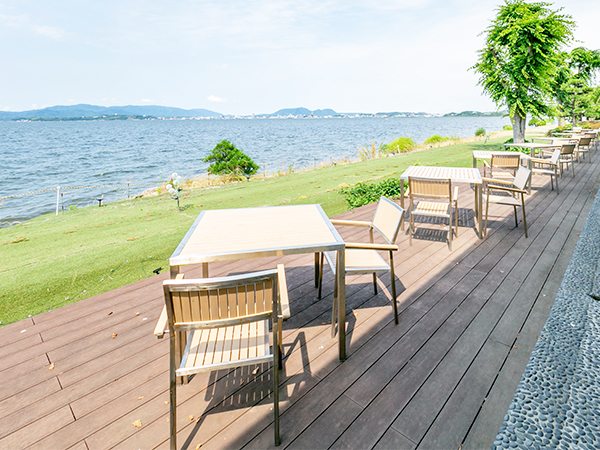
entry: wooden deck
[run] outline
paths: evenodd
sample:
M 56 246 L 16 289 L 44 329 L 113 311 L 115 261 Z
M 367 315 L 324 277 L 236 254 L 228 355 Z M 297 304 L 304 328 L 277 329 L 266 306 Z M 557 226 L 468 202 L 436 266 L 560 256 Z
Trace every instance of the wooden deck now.
M 492 206 L 489 238 L 478 240 L 473 225 L 473 190 L 461 185 L 459 235 L 449 253 L 443 229 L 431 223 L 409 247 L 407 235 L 399 236 L 396 272 L 400 289 L 400 323 L 395 327 L 389 300 L 389 277 L 382 277 L 386 290 L 374 296 L 370 276 L 347 277 L 348 359 L 341 364 L 330 330 L 333 276 L 326 270 L 323 300 L 317 300 L 312 255 L 238 261 L 211 265 L 211 276 L 286 264 L 292 316 L 284 325 L 285 368 L 281 379 L 281 448 L 300 449 L 340 448 L 363 449 L 488 449 L 494 440 L 540 330 L 547 317 L 595 195 L 600 186 L 599 157 L 595 155 L 592 163 L 577 164 L 575 179 L 567 171 L 560 181 L 560 196 L 550 189 L 548 177 L 536 176 L 527 203 L 529 238 L 524 237 L 522 225 L 515 229 L 510 207 Z M 168 339 L 157 340 L 151 334 L 163 304 L 161 285 L 164 274 L 0 328 L 0 449 L 139 449 L 168 448 Z M 199 375 L 178 389 L 179 444 L 184 448 L 271 448 L 273 439 L 269 368 L 261 367 Z M 338 216 L 358 220 L 372 217 L 374 204 Z M 339 230 L 346 240 L 358 240 L 362 229 Z M 198 268 L 186 267 L 187 278 L 198 274 Z

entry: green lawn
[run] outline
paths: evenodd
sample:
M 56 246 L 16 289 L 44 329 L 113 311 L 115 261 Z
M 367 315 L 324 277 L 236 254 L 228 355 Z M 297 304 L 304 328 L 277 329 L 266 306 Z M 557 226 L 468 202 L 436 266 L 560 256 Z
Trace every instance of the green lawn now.
M 397 176 L 410 165 L 472 166 L 472 150 L 483 149 L 498 150 L 506 135 L 486 141 L 480 141 L 421 151 L 361 162 L 342 164 L 277 177 L 186 191 L 182 192 L 181 204 L 183 211 L 178 214 L 175 203 L 167 194 L 113 203 L 102 207 L 90 207 L 46 215 L 15 226 L 0 229 L 1 260 L 0 265 L 0 320 L 3 325 L 98 294 L 153 275 L 153 270 L 159 268 L 168 269 L 168 259 L 201 210 L 289 204 L 320 203 L 328 215 L 333 216 L 349 209 L 343 195 L 338 192 L 340 187 L 367 181 L 376 181 Z

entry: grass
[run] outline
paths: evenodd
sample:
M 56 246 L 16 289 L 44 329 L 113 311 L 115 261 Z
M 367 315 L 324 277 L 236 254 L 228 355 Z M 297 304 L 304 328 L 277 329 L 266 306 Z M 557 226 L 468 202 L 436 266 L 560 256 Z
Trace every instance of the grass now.
M 183 191 L 180 200 L 182 212 L 178 214 L 176 203 L 166 194 L 112 203 L 102 207 L 80 208 L 57 215 L 50 214 L 10 227 L 0 229 L 0 322 L 4 325 L 152 276 L 155 269 L 168 270 L 168 259 L 201 210 L 275 205 L 320 203 L 329 217 L 341 213 L 350 208 L 340 189 L 361 182 L 377 181 L 398 176 L 410 165 L 472 166 L 472 150 L 484 149 L 499 150 L 506 135 L 486 141 L 477 141 L 424 151 L 417 151 L 400 155 L 326 167 L 274 177 Z

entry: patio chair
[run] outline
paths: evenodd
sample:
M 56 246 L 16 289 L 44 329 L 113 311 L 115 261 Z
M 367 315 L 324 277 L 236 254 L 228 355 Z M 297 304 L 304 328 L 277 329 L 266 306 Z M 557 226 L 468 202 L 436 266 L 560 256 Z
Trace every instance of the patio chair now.
M 281 323 L 284 316 L 281 304 L 288 303 L 283 264 L 277 269 L 219 278 L 183 279 L 165 280 L 163 284 L 170 345 L 170 449 L 176 449 L 176 390 L 177 378 L 197 373 L 258 364 L 269 362 L 273 367 L 273 400 L 275 445 L 280 445 L 279 422 L 279 371 L 282 367 L 282 338 Z M 185 350 L 180 358 L 176 349 L 176 334 L 184 334 L 188 334 Z M 269 344 L 269 321 L 272 322 L 272 351 Z M 154 334 L 160 334 L 160 320 Z
M 561 154 L 559 160 L 560 169 L 561 177 L 564 170 L 564 166 L 568 166 L 571 165 L 573 177 L 575 176 L 574 169 L 575 155 L 576 143 L 566 143 L 562 145 L 560 150 Z
M 556 148 L 552 154 L 551 158 L 547 159 L 541 158 L 531 158 L 533 165 L 532 173 L 537 174 L 550 176 L 551 182 L 552 190 L 554 190 L 554 179 L 556 182 L 556 186 L 557 194 L 559 194 L 558 182 L 559 168 L 559 160 L 561 156 L 561 150 Z
M 449 250 L 452 251 L 452 244 L 453 234 L 458 235 L 458 187 L 456 186 L 452 189 L 451 179 L 444 180 L 412 177 L 408 177 L 408 182 L 409 185 L 407 194 L 410 200 L 409 244 L 412 245 L 412 238 L 415 232 L 414 216 L 416 215 L 443 218 L 448 218 L 448 238 Z M 452 218 L 454 215 L 454 233 L 452 227 Z M 437 199 L 442 201 L 430 201 L 430 199 Z
M 591 162 L 590 154 L 592 137 L 585 137 L 585 136 L 580 138 L 577 147 L 579 162 L 581 161 L 581 157 L 587 155 L 588 161 L 589 162 Z
M 584 136 L 587 137 L 591 138 L 590 147 L 594 150 L 596 149 L 597 145 L 597 132 L 595 131 L 589 131 L 589 130 L 585 132 Z
M 513 179 L 518 169 L 521 165 L 519 154 L 509 155 L 492 153 L 491 160 L 489 164 L 484 159 L 484 177 L 507 179 Z
M 513 206 L 516 226 L 518 226 L 517 207 L 521 206 L 522 210 L 525 236 L 527 238 L 527 229 L 525 209 L 525 200 L 524 196 L 527 192 L 525 188 L 531 176 L 531 171 L 524 167 L 520 167 L 513 181 L 513 182 L 487 178 L 482 178 L 486 185 L 487 192 L 484 198 L 486 205 L 485 221 L 484 228 L 486 236 L 489 210 L 489 203 Z
M 382 196 L 379 201 L 373 219 L 369 222 L 363 221 L 331 220 L 332 224 L 342 226 L 364 227 L 369 229 L 369 243 L 359 243 L 345 242 L 345 273 L 351 275 L 369 273 L 373 274 L 374 293 L 377 294 L 377 273 L 389 273 L 391 278 L 392 301 L 395 324 L 398 324 L 397 300 L 393 254 L 399 248 L 394 244 L 403 220 L 404 210 L 394 202 Z M 337 252 L 326 252 L 321 254 L 320 270 L 318 286 L 318 297 L 321 299 L 324 258 L 325 258 L 335 277 L 336 274 Z M 335 325 L 337 302 L 337 276 L 334 288 L 334 298 L 332 312 L 332 333 Z M 374 230 L 385 240 L 386 244 L 374 243 Z M 388 263 L 377 251 L 388 251 Z

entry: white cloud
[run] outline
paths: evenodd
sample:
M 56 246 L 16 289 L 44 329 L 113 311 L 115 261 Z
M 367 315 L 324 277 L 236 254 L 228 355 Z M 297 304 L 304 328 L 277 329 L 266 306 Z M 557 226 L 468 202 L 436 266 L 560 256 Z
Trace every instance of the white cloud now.
M 217 96 L 211 95 L 207 97 L 207 100 L 212 102 L 223 103 L 229 101 L 227 100 Z
M 66 35 L 66 31 L 62 28 L 48 25 L 40 25 L 32 21 L 29 15 L 4 15 L 0 14 L 0 23 L 2 23 L 6 26 L 11 28 L 20 29 L 33 32 L 40 35 L 54 39 L 60 39 Z
M 147 99 L 141 99 L 140 102 L 144 104 L 156 103 L 154 99 L 149 99 L 145 98 Z

